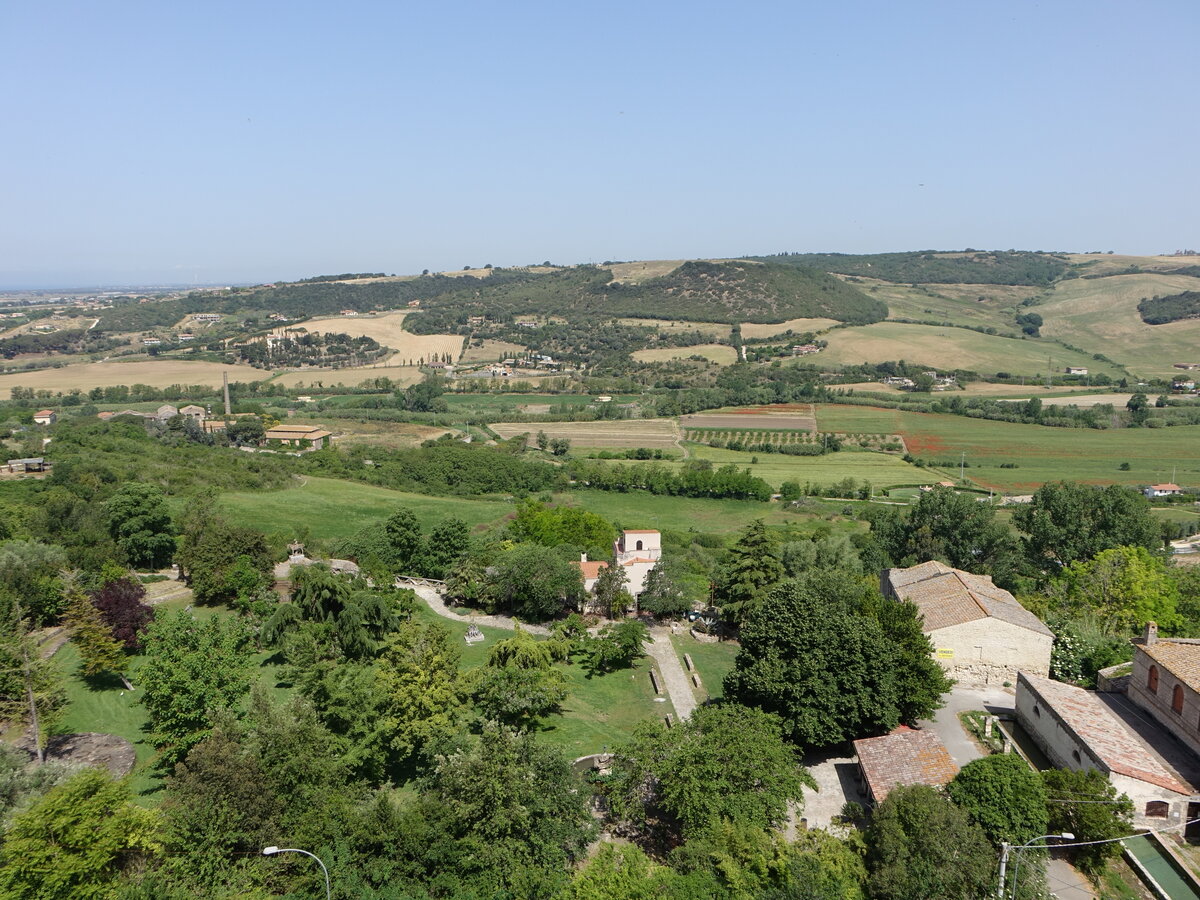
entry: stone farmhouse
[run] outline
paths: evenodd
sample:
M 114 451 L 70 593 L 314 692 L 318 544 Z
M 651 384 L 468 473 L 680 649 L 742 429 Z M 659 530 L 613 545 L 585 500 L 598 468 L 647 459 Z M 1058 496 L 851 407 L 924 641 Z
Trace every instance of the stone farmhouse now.
M 1135 642 L 1133 666 L 1128 686 L 1128 696 L 1131 701 L 1151 716 L 1194 753 L 1200 754 L 1200 639 L 1159 638 L 1156 623 L 1148 622 L 1142 637 Z
M 627 589 L 635 599 L 644 591 L 646 577 L 662 556 L 661 533 L 656 530 L 624 530 L 612 547 L 617 564 L 626 569 Z M 588 560 L 586 552 L 575 565 L 580 569 L 584 582 L 585 590 L 590 593 L 594 591 L 595 583 L 601 570 L 608 567 L 609 562 Z
M 898 568 L 883 570 L 880 586 L 885 597 L 915 603 L 923 617 L 923 629 L 935 648 L 935 656 L 951 676 L 960 682 L 993 684 L 1016 681 L 1018 670 L 1044 676 L 1048 675 L 1053 634 L 1034 614 L 1022 607 L 1012 594 L 996 586 L 990 578 L 955 569 L 933 560 L 905 569 Z
M 266 431 L 264 437 L 265 442 L 269 445 L 273 443 L 306 451 L 321 450 L 333 433 L 311 425 L 279 425 Z
M 34 413 L 33 419 L 34 423 L 41 425 L 51 425 L 55 424 L 57 420 L 57 416 L 56 411 L 45 409 Z
M 1070 685 L 1022 672 L 1017 680 L 1016 703 L 1016 720 L 1055 766 L 1078 771 L 1097 770 L 1105 774 L 1115 788 L 1133 800 L 1135 824 L 1148 827 L 1176 824 L 1195 817 L 1197 797 L 1193 785 L 1172 767 L 1126 724 L 1098 694 Z

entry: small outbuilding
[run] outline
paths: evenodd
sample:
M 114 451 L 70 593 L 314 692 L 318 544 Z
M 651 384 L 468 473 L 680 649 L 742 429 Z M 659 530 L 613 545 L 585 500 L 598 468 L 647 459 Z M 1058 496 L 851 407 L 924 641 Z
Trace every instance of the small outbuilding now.
M 1173 483 L 1149 484 L 1143 491 L 1144 495 L 1148 498 L 1152 499 L 1161 497 L 1174 496 L 1182 494 L 1182 488 L 1178 485 Z
M 52 425 L 56 423 L 57 419 L 57 415 L 55 411 L 47 409 L 34 412 L 33 419 L 34 423 L 41 425 Z
M 853 742 L 859 765 L 859 773 L 865 792 L 872 803 L 878 806 L 895 787 L 923 784 L 938 787 L 949 783 L 959 770 L 942 741 L 934 731 L 926 729 L 914 729 L 902 725 L 888 735 L 857 740 Z

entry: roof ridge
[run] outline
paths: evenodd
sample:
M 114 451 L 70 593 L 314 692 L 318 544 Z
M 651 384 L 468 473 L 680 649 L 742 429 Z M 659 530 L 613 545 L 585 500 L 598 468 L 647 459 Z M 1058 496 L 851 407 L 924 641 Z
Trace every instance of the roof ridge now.
M 962 571 L 952 567 L 951 571 L 972 600 L 986 616 L 991 616 L 991 612 L 979 598 L 976 593 L 962 576 Z

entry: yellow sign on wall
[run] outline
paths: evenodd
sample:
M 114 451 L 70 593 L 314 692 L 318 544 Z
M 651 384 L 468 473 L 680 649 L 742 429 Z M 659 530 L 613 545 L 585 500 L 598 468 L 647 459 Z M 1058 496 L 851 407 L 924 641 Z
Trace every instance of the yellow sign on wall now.
M 935 652 L 936 658 L 949 660 L 954 658 L 955 654 L 954 650 L 951 648 L 937 648 Z

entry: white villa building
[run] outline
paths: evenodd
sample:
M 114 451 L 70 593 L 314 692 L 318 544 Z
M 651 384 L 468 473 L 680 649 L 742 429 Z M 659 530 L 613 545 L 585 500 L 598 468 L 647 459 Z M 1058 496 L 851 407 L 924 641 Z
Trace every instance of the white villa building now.
M 617 564 L 626 569 L 627 589 L 635 599 L 643 592 L 648 574 L 662 556 L 661 532 L 655 530 L 624 530 L 612 547 Z M 608 561 L 589 561 L 585 552 L 577 564 L 583 576 L 585 591 L 592 592 L 600 571 L 608 566 Z

